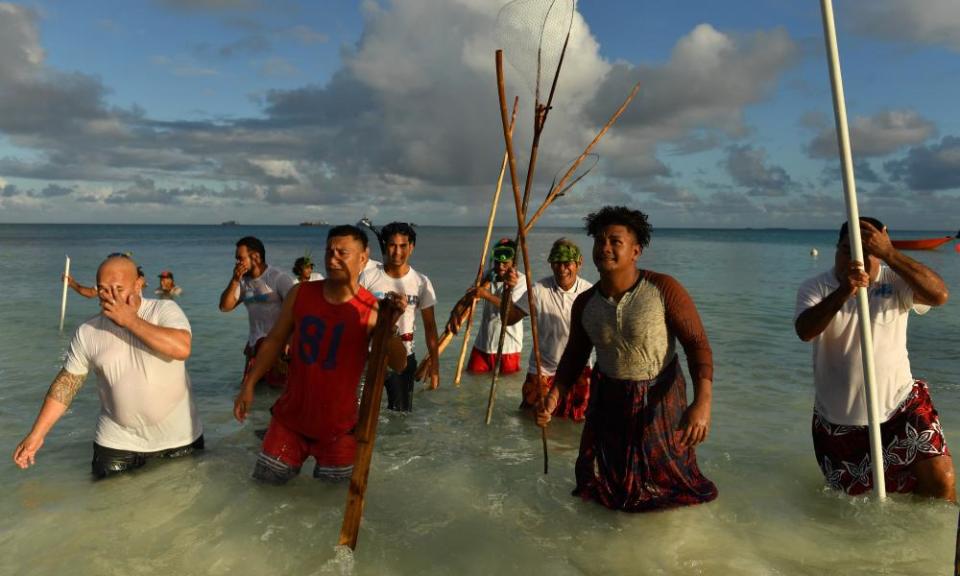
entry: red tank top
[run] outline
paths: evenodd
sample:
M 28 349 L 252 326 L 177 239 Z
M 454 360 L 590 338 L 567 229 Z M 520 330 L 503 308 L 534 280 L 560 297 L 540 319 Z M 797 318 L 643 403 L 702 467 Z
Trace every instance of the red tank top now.
M 285 391 L 272 407 L 272 415 L 287 427 L 312 439 L 332 439 L 349 432 L 356 424 L 358 416 L 358 387 L 368 354 L 368 321 L 377 299 L 362 286 L 355 297 L 343 304 L 330 304 L 323 296 L 324 281 L 300 283 L 293 309 L 294 323 L 290 352 L 291 359 Z

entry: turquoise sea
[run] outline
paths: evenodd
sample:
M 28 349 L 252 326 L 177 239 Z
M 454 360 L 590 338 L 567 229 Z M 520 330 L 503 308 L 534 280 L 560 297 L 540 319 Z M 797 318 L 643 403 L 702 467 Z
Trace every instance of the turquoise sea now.
M 283 488 L 256 485 L 249 477 L 259 445 L 252 431 L 266 424 L 273 394 L 260 393 L 253 417 L 243 426 L 231 418 L 232 400 L 241 378 L 246 312 L 219 313 L 216 302 L 231 273 L 235 239 L 251 233 L 266 242 L 268 263 L 287 269 L 308 249 L 321 260 L 326 227 L 20 225 L 0 224 L 0 271 L 5 295 L 0 301 L 0 447 L 7 453 L 0 475 L 6 493 L 0 501 L 0 575 L 505 574 L 642 574 L 699 575 L 946 574 L 952 567 L 958 508 L 948 504 L 895 495 L 882 505 L 867 497 L 849 498 L 825 489 L 812 452 L 810 425 L 813 392 L 809 346 L 799 341 L 791 328 L 795 294 L 800 281 L 832 266 L 835 231 L 657 229 L 640 265 L 676 276 L 694 297 L 712 343 L 716 361 L 712 435 L 697 452 L 701 469 L 720 486 L 719 500 L 701 507 L 640 515 L 616 513 L 570 496 L 580 426 L 558 421 L 549 427 L 550 473 L 543 476 L 539 429 L 516 412 L 522 375 L 502 378 L 492 425 L 483 425 L 489 379 L 465 376 L 460 388 L 451 386 L 459 338 L 442 357 L 440 390 L 418 392 L 413 414 L 382 413 L 357 551 L 335 548 L 347 489 L 316 482 L 306 473 Z M 172 269 L 184 292 L 179 302 L 193 324 L 193 353 L 188 362 L 208 448 L 199 458 L 151 464 L 136 473 L 94 484 L 89 475 L 92 435 L 99 403 L 92 380 L 49 436 L 32 469 L 19 471 L 8 457 L 31 424 L 75 327 L 99 311 L 96 303 L 71 292 L 64 333 L 57 330 L 64 254 L 70 254 L 74 276 L 92 285 L 96 266 L 108 253 L 129 250 L 146 271 L 152 293 L 161 269 Z M 910 254 L 937 269 L 955 293 L 948 304 L 910 322 L 910 355 L 915 376 L 928 379 L 950 445 L 960 439 L 960 256 L 950 244 L 934 252 Z M 475 274 L 483 228 L 421 227 L 413 265 L 431 278 L 439 295 L 438 318 L 444 318 Z M 535 277 L 548 274 L 545 258 L 550 242 L 563 234 L 590 245 L 579 229 L 539 228 L 530 237 Z M 582 275 L 594 281 L 597 273 L 588 261 Z M 941 233 L 928 231 L 896 236 L 932 237 Z M 494 237 L 513 235 L 504 227 Z

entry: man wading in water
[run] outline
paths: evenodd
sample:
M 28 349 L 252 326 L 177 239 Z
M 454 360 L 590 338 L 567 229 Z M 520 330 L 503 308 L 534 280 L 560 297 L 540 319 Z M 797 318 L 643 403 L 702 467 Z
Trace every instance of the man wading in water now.
M 710 423 L 712 380 L 712 353 L 694 304 L 682 286 L 672 277 L 635 267 L 650 238 L 650 227 L 644 213 L 624 207 L 606 207 L 585 217 L 587 233 L 594 238 L 593 259 L 600 276 L 599 283 L 579 296 L 573 304 L 569 340 L 559 363 L 554 386 L 536 417 L 539 425 L 546 426 L 562 395 L 569 391 L 580 376 L 594 347 L 597 360 L 576 468 L 577 487 L 573 494 L 597 501 L 611 509 L 640 512 L 703 503 L 717 498 L 717 487 L 699 472 L 693 447 L 707 439 Z M 685 382 L 675 349 L 677 340 L 683 346 L 694 383 L 694 402 L 687 407 Z

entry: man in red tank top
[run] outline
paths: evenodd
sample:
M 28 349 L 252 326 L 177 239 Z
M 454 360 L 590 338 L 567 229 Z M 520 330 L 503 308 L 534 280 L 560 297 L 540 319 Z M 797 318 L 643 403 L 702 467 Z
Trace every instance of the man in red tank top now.
M 301 466 L 309 455 L 316 459 L 313 477 L 330 480 L 350 479 L 357 444 L 353 433 L 358 417 L 358 387 L 367 358 L 370 335 L 377 321 L 378 302 L 372 294 L 358 284 L 358 277 L 368 258 L 367 235 L 354 225 L 332 227 L 327 236 L 325 263 L 327 276 L 325 280 L 295 285 L 284 302 L 280 317 L 258 351 L 253 368 L 244 378 L 240 392 L 235 400 L 234 417 L 242 423 L 253 403 L 255 384 L 275 361 L 287 341 L 291 340 L 291 356 L 287 387 L 271 409 L 272 417 L 253 474 L 256 479 L 281 485 L 298 474 Z M 389 364 L 395 370 L 402 370 L 406 363 L 406 352 L 400 339 L 393 337 L 388 348 Z M 405 300 L 391 293 L 398 310 L 402 310 Z

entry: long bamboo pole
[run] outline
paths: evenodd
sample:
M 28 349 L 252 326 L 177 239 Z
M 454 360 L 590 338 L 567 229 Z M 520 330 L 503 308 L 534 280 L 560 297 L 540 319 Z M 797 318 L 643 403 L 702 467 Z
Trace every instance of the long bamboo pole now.
M 68 294 L 70 267 L 70 258 L 67 254 L 65 258 L 65 266 L 63 278 L 63 284 L 60 315 L 59 324 L 59 332 L 63 331 Z
M 487 256 L 497 209 L 508 160 L 508 156 L 505 150 L 501 164 L 487 226 L 479 261 L 478 270 L 474 284 L 475 289 L 480 287 L 482 283 Z M 459 386 L 461 382 L 462 372 L 467 350 L 469 346 L 473 317 L 478 302 L 474 299 L 467 314 L 466 325 L 455 374 L 454 385 Z M 512 132 L 517 112 L 519 99 L 515 97 L 510 128 Z
M 844 195 L 846 205 L 852 260 L 864 262 L 861 240 L 855 178 L 848 128 L 843 87 L 832 4 L 832 0 L 821 0 L 821 5 L 839 148 L 842 166 Z M 867 407 L 870 451 L 872 465 L 874 489 L 877 496 L 881 501 L 886 498 L 878 403 L 876 395 L 874 356 L 867 289 L 862 287 L 857 290 L 858 311 L 861 342 L 861 352 L 865 380 L 864 384 Z
M 525 227 L 525 218 L 516 171 L 516 161 L 513 149 L 512 135 L 509 130 L 507 111 L 503 65 L 503 50 L 497 50 L 495 56 L 499 100 L 504 139 L 508 155 L 512 189 L 514 196 L 518 229 L 519 244 L 524 265 L 529 313 L 538 381 L 538 390 L 542 371 L 540 356 L 536 309 L 533 292 L 529 256 L 527 249 Z M 544 454 L 544 474 L 548 473 L 549 461 L 546 430 L 545 426 L 541 431 L 542 442 Z M 540 406 L 542 411 L 544 404 L 544 399 L 541 393 L 540 398 Z M 508 299 L 506 307 L 509 312 L 510 299 Z M 502 320 L 506 322 L 506 317 Z
M 363 511 L 365 494 L 376 434 L 387 364 L 387 346 L 393 332 L 393 327 L 396 320 L 396 309 L 388 298 L 380 301 L 379 316 L 372 335 L 372 347 L 369 357 L 359 413 L 358 423 L 355 429 L 357 451 L 349 487 L 343 521 L 338 543 L 356 550 L 359 528 Z

